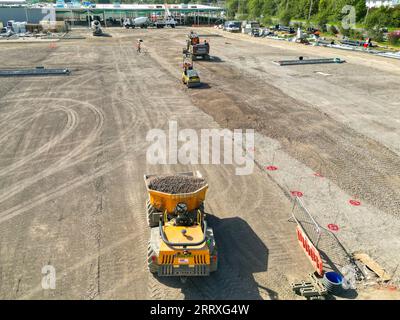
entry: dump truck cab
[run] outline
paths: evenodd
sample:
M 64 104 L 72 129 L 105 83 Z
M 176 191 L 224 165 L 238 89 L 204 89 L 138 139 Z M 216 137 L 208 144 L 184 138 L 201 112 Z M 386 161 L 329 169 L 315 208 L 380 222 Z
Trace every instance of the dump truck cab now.
M 204 209 L 204 200 L 208 185 L 203 186 L 194 192 L 177 194 L 170 194 L 149 189 L 147 182 L 151 176 L 145 175 L 145 179 L 149 194 L 149 198 L 147 202 L 147 207 L 148 223 L 151 228 L 150 240 L 148 246 L 148 267 L 149 271 L 160 276 L 178 276 L 182 277 L 193 276 L 207 276 L 217 269 L 218 257 L 217 248 L 214 236 L 213 229 L 207 225 Z M 176 175 L 194 176 L 194 173 L 180 173 Z

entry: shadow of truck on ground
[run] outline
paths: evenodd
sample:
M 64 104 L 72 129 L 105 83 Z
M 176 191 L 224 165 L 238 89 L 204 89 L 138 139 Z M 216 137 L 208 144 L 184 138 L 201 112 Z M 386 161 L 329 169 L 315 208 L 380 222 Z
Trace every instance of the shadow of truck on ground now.
M 221 219 L 211 215 L 207 215 L 208 224 L 213 228 L 218 248 L 219 258 L 218 270 L 207 277 L 189 277 L 185 283 L 182 283 L 179 278 L 157 277 L 157 280 L 168 286 L 178 288 L 180 287 L 186 299 L 190 300 L 195 299 L 219 299 L 223 300 L 242 299 L 262 299 L 259 292 L 259 285 L 255 280 L 253 274 L 256 273 L 266 271 L 268 267 L 268 249 L 251 228 L 246 221 L 238 217 Z M 278 299 L 277 293 L 269 289 L 261 288 L 268 293 L 270 299 Z

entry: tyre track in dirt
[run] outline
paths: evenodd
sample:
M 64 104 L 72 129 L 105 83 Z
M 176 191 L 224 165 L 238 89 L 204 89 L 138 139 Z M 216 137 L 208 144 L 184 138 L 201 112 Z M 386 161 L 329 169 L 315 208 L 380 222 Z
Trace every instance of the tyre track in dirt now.
M 246 269 L 252 270 L 252 264 L 254 257 L 250 256 L 248 263 L 240 268 L 236 269 L 237 263 L 231 258 L 222 258 L 222 266 L 219 272 L 207 279 L 189 279 L 187 284 L 181 288 L 182 293 L 177 293 L 173 288 L 180 288 L 179 280 L 166 280 L 151 276 L 151 297 L 158 299 L 179 298 L 184 297 L 190 299 L 202 298 L 213 299 L 245 298 L 249 299 L 260 298 L 259 290 L 254 278 L 251 274 L 241 275 L 241 270 Z M 235 185 L 241 185 L 241 191 L 235 190 L 236 193 L 246 194 L 255 193 L 261 196 L 251 201 L 245 197 L 239 197 L 235 203 L 235 211 L 246 220 L 253 218 L 253 211 L 257 210 L 265 187 L 258 179 L 256 185 L 240 178 L 241 182 L 237 181 Z M 282 236 L 269 236 L 265 242 L 268 246 L 269 242 L 277 249 L 271 258 L 271 265 L 276 266 L 285 263 L 292 262 L 298 258 L 298 252 L 289 246 L 282 246 Z M 205 175 L 210 177 L 208 183 L 218 189 L 218 182 L 228 182 L 223 186 L 219 187 L 219 198 L 223 198 L 231 192 L 230 188 L 234 185 L 228 177 L 233 173 L 226 171 L 226 167 L 222 167 L 217 171 Z M 222 242 L 221 240 L 226 256 L 231 257 L 237 254 L 246 257 L 248 252 L 254 252 L 256 246 L 251 240 L 248 248 L 242 244 L 235 242 L 236 238 L 235 235 L 225 241 L 226 235 L 223 231 Z M 155 58 L 163 69 L 177 78 L 179 74 L 179 66 L 170 66 L 171 58 L 168 62 L 156 52 L 155 48 L 151 47 L 150 56 Z M 276 229 L 276 231 L 270 230 L 270 233 L 277 233 L 282 234 L 282 230 L 286 230 L 285 236 L 287 236 L 289 228 L 285 227 Z M 226 216 L 223 213 L 221 217 L 216 209 L 213 213 L 217 214 L 221 219 L 221 225 Z M 207 203 L 218 201 L 214 199 L 209 194 Z M 199 167 L 200 172 L 207 172 L 206 167 Z M 232 247 L 239 248 L 240 253 L 233 251 Z M 277 295 L 267 295 L 263 294 L 263 297 L 270 298 Z M 279 283 L 276 281 L 275 285 L 278 290 L 282 291 L 279 287 Z M 257 260 L 259 266 L 263 265 L 263 261 Z M 276 274 L 279 267 L 274 267 Z M 163 284 L 159 284 L 158 281 L 163 281 Z M 284 295 L 290 295 L 287 291 Z M 181 91 L 186 93 L 186 89 Z M 231 245 L 233 241 L 236 245 Z
M 17 102 L 17 107 L 16 109 L 14 105 L 13 111 L 5 113 L 6 112 L 2 112 L 3 116 L 0 122 L 0 127 L 3 128 L 5 123 L 6 124 L 11 124 L 18 123 L 18 121 L 27 119 L 32 117 L 32 115 L 31 115 L 24 117 L 20 117 L 19 115 L 27 112 L 23 108 L 19 108 Z M 2 103 L 9 100 L 4 98 L 0 100 L 1 104 L 4 104 Z
M 87 102 L 88 95 L 80 93 L 81 99 L 76 101 L 82 105 L 81 98 L 89 107 L 72 107 L 78 113 L 80 124 L 87 122 L 82 131 L 82 126 L 79 127 L 80 133 L 84 133 L 81 140 L 77 137 L 76 131 L 67 140 L 75 139 L 74 143 L 69 144 L 64 153 L 59 153 L 60 157 L 53 158 L 51 165 L 44 168 L 45 174 L 41 171 L 42 177 L 37 174 L 29 176 L 29 170 L 24 175 L 23 186 L 14 187 L 15 194 L 6 194 L 10 199 L 16 196 L 17 191 L 22 196 L 18 196 L 22 201 L 2 212 L 1 222 L 5 222 L 22 214 L 42 204 L 53 205 L 53 200 L 66 198 L 67 193 L 82 187 L 87 188 L 92 181 L 95 192 L 95 201 L 94 206 L 96 210 L 83 213 L 83 217 L 79 219 L 81 225 L 76 225 L 73 231 L 77 237 L 81 231 L 85 235 L 80 237 L 82 246 L 87 248 L 88 252 L 93 252 L 101 238 L 102 229 L 100 224 L 103 213 L 102 204 L 104 196 L 102 184 L 103 176 L 121 167 L 127 155 L 120 152 L 112 159 L 108 160 L 108 155 L 104 155 L 103 150 L 118 152 L 117 143 L 104 144 L 105 140 L 110 141 L 110 137 L 104 137 L 104 140 L 98 138 L 103 130 L 104 123 L 101 109 L 97 110 L 95 106 L 90 110 L 90 102 Z M 65 285 L 56 292 L 60 295 L 66 294 L 71 295 L 74 291 L 74 287 L 87 285 L 78 295 L 82 298 L 97 298 L 100 291 L 99 282 L 96 275 L 99 271 L 92 267 L 100 265 L 98 251 L 95 259 L 89 261 L 84 265 L 80 265 L 81 271 L 73 268 L 68 274 L 60 274 L 60 280 Z M 24 233 L 19 236 L 19 240 L 16 246 L 19 250 L 17 256 L 12 262 L 17 264 L 14 272 L 20 272 L 17 291 L 18 295 L 29 289 L 26 284 L 31 285 L 35 276 L 26 272 L 30 268 L 19 261 L 26 258 L 31 264 L 37 260 L 28 252 L 24 252 L 24 243 L 29 234 Z M 56 254 L 59 246 L 63 244 L 64 239 L 56 239 L 55 243 L 49 244 L 43 251 L 39 244 L 33 247 L 35 253 L 41 257 L 47 256 L 47 261 L 55 263 L 57 267 L 64 264 L 63 258 Z M 29 198 L 27 191 L 28 184 L 34 186 L 45 177 L 57 175 L 57 180 L 52 178 L 51 182 L 56 182 L 52 189 L 46 190 L 38 195 Z M 69 108 L 74 105 L 73 99 L 66 98 L 74 91 L 61 92 L 56 89 L 61 80 L 52 84 L 51 94 L 63 97 L 64 101 L 54 99 L 52 103 L 64 105 Z M 45 226 L 42 221 L 45 215 L 40 212 L 35 212 L 35 219 L 30 215 L 14 221 L 20 221 L 18 231 L 24 231 L 31 224 L 36 225 L 40 222 Z M 51 234 L 58 234 L 62 236 L 65 231 L 60 227 L 65 219 L 71 219 L 68 210 L 62 210 L 61 219 L 53 222 Z M 38 105 L 44 106 L 48 104 L 35 96 L 34 91 L 42 92 L 47 82 L 41 87 L 40 82 L 36 82 L 34 90 L 30 91 L 31 99 Z M 73 280 L 77 275 L 80 279 L 83 270 L 87 270 L 86 277 L 81 284 L 69 285 L 64 281 Z M 90 171 L 91 163 L 84 166 L 90 169 L 84 172 L 77 165 L 90 158 L 96 161 L 93 164 L 94 168 Z M 4 290 L 12 285 L 13 272 L 10 277 L 4 278 Z M 139 142 L 130 148 L 134 153 L 136 148 L 144 148 Z M 65 173 L 70 173 L 75 170 L 80 174 L 69 177 Z M 41 297 L 42 288 L 32 295 Z M 73 247 L 69 250 L 79 253 L 79 248 Z M 46 161 L 46 154 L 40 154 L 42 159 Z M 60 145 L 54 144 L 55 150 L 59 150 Z M 68 239 L 67 243 L 73 244 L 74 239 Z M 8 267 L 4 269 L 5 274 L 9 274 Z M 26 140 L 25 147 L 31 142 Z M 26 164 L 32 164 L 32 161 L 27 161 Z M 62 219 L 63 214 L 68 216 Z M 71 97 L 77 97 L 76 93 Z M 50 217 L 47 221 L 53 221 Z M 66 171 L 67 167 L 72 170 Z M 70 261 L 73 263 L 75 257 Z M 10 245 L 13 245 L 11 238 Z M 69 255 L 69 251 L 64 252 Z M 93 144 L 98 141 L 97 145 Z
M 222 64 L 198 61 L 196 65 L 198 69 L 210 79 L 211 88 L 207 90 L 207 95 L 197 92 L 191 93 L 194 104 L 213 117 L 221 126 L 231 128 L 240 128 L 253 127 L 259 132 L 279 141 L 287 153 L 299 160 L 314 170 L 319 169 L 311 159 L 316 152 L 324 159 L 324 171 L 328 173 L 327 177 L 344 190 L 355 197 L 368 202 L 384 211 L 393 215 L 398 215 L 398 208 L 400 204 L 400 184 L 393 177 L 400 175 L 400 157 L 390 149 L 342 124 L 323 113 L 313 106 L 302 103 L 288 96 L 270 83 L 262 81 L 254 82 L 255 77 L 260 80 L 259 76 L 232 63 Z M 224 81 L 233 77 L 235 81 Z
M 203 279 L 198 281 L 190 279 L 188 280 L 188 284 L 182 285 L 179 279 L 161 279 L 156 276 L 149 274 L 149 294 L 151 299 L 180 299 L 207 298 L 209 299 L 216 296 L 222 297 L 221 288 L 224 288 L 225 297 L 231 297 L 226 292 L 240 292 L 239 288 L 243 287 L 244 283 L 237 280 L 234 275 L 230 276 L 233 273 L 221 271 L 217 280 L 214 276 L 213 280 Z M 229 190 L 232 186 L 232 182 L 228 179 L 223 179 L 229 174 L 223 165 L 218 172 L 213 172 L 214 179 L 218 181 L 221 179 L 227 182 L 220 190 L 219 197 L 224 197 L 224 194 L 228 194 Z M 156 60 L 159 68 L 165 69 L 166 65 L 158 62 L 158 58 Z M 237 206 L 242 206 L 247 199 L 241 198 Z M 197 168 L 202 173 L 206 172 L 205 168 L 201 166 Z M 246 183 L 243 188 L 245 193 L 247 189 Z M 155 53 L 151 51 L 150 56 L 153 56 Z M 177 120 L 180 122 L 184 119 Z M 152 64 L 156 64 L 155 60 Z M 169 111 L 173 112 L 173 108 Z M 185 128 L 188 124 L 184 124 Z M 222 178 L 215 178 L 219 176 Z
M 57 275 L 56 281 L 59 282 L 69 274 L 73 273 L 74 271 L 78 271 L 87 265 L 93 263 L 97 262 L 98 257 L 104 255 L 117 248 L 125 245 L 129 242 L 133 241 L 137 238 L 135 234 L 131 234 L 130 236 L 120 239 L 112 244 L 100 249 L 100 251 L 93 254 L 87 256 L 83 258 L 80 262 L 69 267 L 65 270 L 61 270 Z M 19 298 L 19 299 L 23 300 L 32 299 L 36 297 L 44 290 L 40 284 L 34 288 Z
M 78 177 L 59 186 L 48 193 L 39 195 L 33 199 L 22 203 L 4 211 L 0 212 L 0 223 L 24 212 L 27 211 L 36 206 L 47 201 L 62 195 L 67 192 L 92 180 L 102 175 L 112 171 L 119 167 L 123 162 L 123 158 L 127 156 L 126 154 L 121 154 L 111 162 L 112 165 L 107 164 L 100 167 L 91 174 L 85 174 L 81 177 Z M 94 150 L 82 156 L 77 160 L 70 163 L 68 167 L 73 166 L 81 162 L 94 156 L 101 151 L 111 150 L 116 147 L 117 141 L 105 146 L 101 146 Z M 135 145 L 128 148 L 131 152 L 139 150 L 145 146 L 145 143 Z
M 17 168 L 25 185 L 13 189 L 14 194 L 8 194 L 9 200 L 18 198 L 18 203 L 14 203 L 0 213 L 0 226 L 6 229 L 1 238 L 10 249 L 0 246 L 4 257 L 0 270 L 1 296 L 23 298 L 68 298 L 99 299 L 108 298 L 207 299 L 222 298 L 269 299 L 286 295 L 286 289 L 281 289 L 273 277 L 277 275 L 281 285 L 292 280 L 279 273 L 279 264 L 286 263 L 283 273 L 302 273 L 301 263 L 290 267 L 291 261 L 297 261 L 296 251 L 290 253 L 283 240 L 289 232 L 285 221 L 288 203 L 282 195 L 275 196 L 276 189 L 260 170 L 249 177 L 239 177 L 234 174 L 234 166 L 194 165 L 150 165 L 145 158 L 146 148 L 149 144 L 145 139 L 147 131 L 154 128 L 167 129 L 169 120 L 178 120 L 178 128 L 218 128 L 218 124 L 194 106 L 189 97 L 190 91 L 182 88 L 179 82 L 180 66 L 165 62 L 152 54 L 153 42 L 147 55 L 137 55 L 131 46 L 136 35 L 118 40 L 111 38 L 82 45 L 80 50 L 86 50 L 90 58 L 99 49 L 103 56 L 95 54 L 95 61 L 86 68 L 82 65 L 76 75 L 88 71 L 105 61 L 114 61 L 90 76 L 90 80 L 83 77 L 67 79 L 69 85 L 63 86 L 60 79 L 54 82 L 46 98 L 52 99 L 53 94 L 61 98 L 57 104 L 76 112 L 78 125 L 68 137 L 56 143 L 48 154 L 42 153 Z M 151 275 L 146 269 L 146 246 L 149 232 L 145 217 L 146 190 L 142 178 L 144 173 L 175 172 L 197 170 L 205 174 L 210 186 L 206 207 L 222 248 L 220 272 L 207 279 L 190 279 L 183 285 L 176 279 L 160 279 Z M 44 292 L 40 286 L 42 263 L 54 264 L 57 269 L 57 289 L 53 292 Z M 35 90 L 43 90 L 49 83 L 34 82 L 35 89 L 28 92 L 37 106 L 49 104 L 35 95 Z M 89 108 L 71 105 L 82 102 L 94 106 L 104 117 L 97 132 L 99 115 Z M 36 170 L 43 167 L 46 179 L 30 173 L 28 165 L 34 165 Z M 66 56 L 61 44 L 51 57 L 56 59 L 58 50 L 62 51 L 60 65 Z M 155 32 L 149 35 L 157 40 L 163 36 Z M 40 194 L 29 193 L 36 185 Z M 94 92 L 95 88 L 103 88 L 96 98 Z M 44 136 L 30 143 L 39 145 Z M 270 247 L 274 248 L 275 253 L 270 252 Z M 54 133 L 48 137 L 54 139 Z
M 42 116 L 42 110 L 40 109 L 36 111 L 34 115 L 27 117 L 23 119 L 20 118 L 19 120 L 12 128 L 5 132 L 0 135 L 0 143 L 4 141 L 2 140 L 6 140 L 9 139 L 10 136 L 15 135 L 15 131 L 16 132 L 22 128 L 24 128 L 27 123 L 33 122 L 38 118 Z
M 96 122 L 94 127 L 86 139 L 65 156 L 60 159 L 44 170 L 39 173 L 35 175 L 20 181 L 12 186 L 13 187 L 7 189 L 7 191 L 0 194 L 0 203 L 38 181 L 63 169 L 76 163 L 70 161 L 72 158 L 82 153 L 82 151 L 96 139 L 102 128 L 104 119 L 104 115 L 94 106 L 88 103 L 81 102 L 80 104 L 86 107 L 93 112 L 96 116 Z M 69 102 L 76 103 L 77 101 L 71 99 L 55 98 L 51 98 L 52 101 L 63 102 L 67 101 Z M 79 115 L 78 118 L 74 121 L 79 121 Z
M 0 176 L 11 173 L 13 172 L 10 172 L 18 168 L 43 153 L 47 151 L 53 147 L 61 141 L 70 135 L 75 129 L 78 124 L 77 120 L 78 114 L 74 110 L 66 108 L 61 106 L 51 107 L 52 109 L 64 111 L 67 116 L 67 122 L 62 132 L 32 153 L 28 155 L 21 158 L 17 161 L 8 166 L 4 167 L 0 170 Z M 37 118 L 43 114 L 41 114 L 34 117 Z M 31 118 L 29 120 L 33 121 L 35 119 Z
M 50 175 L 77 164 L 78 163 L 95 155 L 102 147 L 96 148 L 92 153 L 82 152 L 96 137 L 100 131 L 102 126 L 103 118 L 102 114 L 98 112 L 96 108 L 89 104 L 85 104 L 96 113 L 98 113 L 97 124 L 94 130 L 85 140 L 70 152 L 62 157 L 56 162 L 39 174 L 24 181 L 25 183 L 29 181 L 29 184 L 15 186 L 7 191 L 18 192 L 24 190 L 28 185 L 32 184 L 46 176 Z M 4 170 L 8 170 L 15 169 L 35 156 L 46 150 L 47 144 L 28 157 L 23 158 L 13 164 L 12 167 L 4 168 Z M 70 108 L 83 103 L 82 102 L 69 99 L 59 98 L 48 98 L 52 101 L 68 103 L 73 102 L 69 107 Z M 7 215 L 15 209 L 21 207 L 19 206 L 14 207 L 1 213 Z M 40 201 L 32 201 L 37 204 L 44 202 L 41 194 L 37 199 Z M 76 128 L 77 119 L 77 115 L 76 111 L 72 110 L 75 120 L 74 122 Z M 38 99 L 33 97 L 28 100 L 30 101 L 35 100 L 40 101 L 44 101 L 42 97 Z M 116 146 L 114 145 L 105 146 L 105 148 L 110 150 Z M 72 161 L 67 161 L 78 155 L 81 157 Z M 23 203 L 31 209 L 30 203 Z M 17 210 L 13 215 L 14 216 L 21 211 Z M 8 198 L 14 194 L 7 193 Z M 49 144 L 53 145 L 55 142 L 50 141 Z M 3 175 L 7 171 L 2 171 Z M 26 101 L 21 98 L 21 100 Z
M 136 108 L 141 108 L 139 112 L 143 120 L 141 124 L 141 131 L 145 132 L 151 129 L 157 128 L 161 128 L 165 126 L 165 120 L 160 115 L 159 111 L 160 104 L 156 104 L 152 97 L 151 93 L 155 88 L 142 78 L 138 79 L 129 77 L 124 75 L 124 79 L 130 88 L 134 88 L 136 93 L 135 98 Z M 140 260 L 139 269 L 135 272 L 143 272 L 149 275 L 145 278 L 147 283 L 148 295 L 153 299 L 165 297 L 165 293 L 156 279 L 147 270 L 146 254 L 147 244 L 149 237 L 149 229 L 146 223 L 145 204 L 142 196 L 138 193 L 136 194 L 131 192 L 129 201 L 133 210 L 134 208 L 138 217 L 136 225 L 140 226 L 140 240 L 137 246 L 138 254 L 142 256 Z M 140 68 L 143 63 L 154 64 L 154 62 L 148 55 L 144 56 L 138 56 L 129 46 L 127 51 L 123 49 L 121 41 L 119 42 L 120 48 L 119 52 L 129 61 L 132 55 L 136 55 L 141 63 L 136 67 Z M 132 164 L 128 164 L 134 169 L 135 173 L 130 172 L 130 176 L 141 176 L 145 173 L 139 170 L 139 167 Z M 125 86 L 122 86 L 122 101 L 125 96 L 129 96 Z M 136 71 L 130 63 L 127 67 L 131 74 L 135 74 Z M 128 104 L 132 112 L 139 113 L 132 105 Z M 122 287 L 126 285 L 126 280 L 118 286 Z M 157 117 L 153 116 L 158 113 Z
M 285 145 L 286 150 L 291 150 L 292 154 L 311 168 L 317 170 L 322 167 L 322 171 L 326 171 L 327 175 L 344 190 L 356 197 L 367 201 L 379 208 L 384 208 L 386 212 L 396 215 L 397 210 L 400 200 L 399 186 L 397 180 L 392 178 L 400 174 L 400 158 L 397 153 L 378 141 L 363 135 L 346 125 L 340 123 L 311 105 L 308 106 L 290 98 L 291 104 L 284 104 L 285 112 L 295 116 L 289 116 L 292 124 L 277 124 L 283 127 L 290 128 L 287 133 L 280 133 L 278 140 Z M 226 84 L 225 88 L 231 97 L 239 93 L 241 97 L 245 97 L 246 109 L 250 106 L 254 108 L 258 105 L 272 110 L 268 114 L 269 124 L 277 118 L 274 113 L 276 108 L 267 100 L 272 98 L 273 104 L 279 105 L 279 97 L 284 95 L 278 89 L 278 95 L 271 92 L 271 84 L 266 85 L 270 79 L 270 75 L 251 68 L 252 64 L 247 64 L 250 60 L 246 58 L 245 63 L 231 62 L 225 70 L 218 68 L 207 68 L 211 77 L 217 82 L 221 75 L 226 77 L 238 68 L 244 79 L 257 79 L 261 80 L 252 87 L 247 87 L 237 78 L 239 85 L 232 88 Z M 312 154 L 318 153 L 323 161 L 316 165 L 310 161 Z M 276 126 L 272 125 L 267 131 L 270 137 L 272 132 L 277 133 Z M 384 113 L 388 112 L 388 108 L 383 104 L 377 107 Z M 222 50 L 218 48 L 218 53 L 224 56 Z M 308 123 L 300 122 L 301 118 L 305 119 Z M 259 93 L 266 93 L 264 99 Z M 294 125 L 295 120 L 299 125 Z M 353 114 L 358 110 L 352 110 Z M 365 116 L 359 112 L 361 117 Z M 238 100 L 233 100 L 238 104 Z M 360 100 L 359 104 L 363 104 Z
M 136 194 L 132 185 L 135 180 L 136 174 L 134 173 L 135 163 L 130 157 L 126 158 L 123 166 L 127 179 L 124 185 L 124 197 L 128 206 L 128 210 L 131 214 L 126 217 L 122 217 L 127 225 L 134 227 L 136 231 L 135 249 L 139 254 L 132 253 L 127 256 L 120 257 L 120 261 L 121 267 L 117 269 L 113 272 L 118 279 L 124 279 L 114 283 L 113 287 L 108 289 L 104 294 L 112 294 L 111 289 L 115 292 L 118 292 L 118 288 L 125 286 L 132 281 L 132 275 L 141 274 L 145 268 L 144 259 L 140 259 L 140 253 L 144 251 L 147 240 L 145 232 L 146 228 L 146 218 L 141 203 L 141 197 Z M 128 155 L 130 154 L 129 141 L 129 137 L 125 137 L 122 133 L 124 131 L 125 125 L 122 116 L 122 111 L 130 111 L 130 115 L 135 117 L 135 122 L 131 124 L 132 128 L 136 128 L 144 123 L 146 119 L 143 119 L 142 115 L 132 108 L 125 109 L 126 104 L 121 103 L 127 92 L 127 88 L 131 86 L 132 82 L 120 68 L 119 64 L 125 60 L 124 54 L 117 57 L 115 52 L 113 52 L 115 64 L 116 80 L 113 84 L 113 88 L 111 96 L 111 107 L 114 120 L 119 133 L 118 139 L 122 152 Z M 146 288 L 145 278 L 139 277 L 135 283 L 136 288 Z

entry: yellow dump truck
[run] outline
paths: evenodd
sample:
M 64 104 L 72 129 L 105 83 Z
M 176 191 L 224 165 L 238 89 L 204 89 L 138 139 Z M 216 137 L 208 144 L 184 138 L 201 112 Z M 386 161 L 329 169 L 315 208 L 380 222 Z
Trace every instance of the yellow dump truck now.
M 186 180 L 198 178 L 202 179 L 201 175 L 188 172 L 171 175 L 145 175 L 144 179 L 148 193 L 148 199 L 146 204 L 148 225 L 152 229 L 148 246 L 148 254 L 147 258 L 149 271 L 160 276 L 178 276 L 182 277 L 193 276 L 207 276 L 212 272 L 217 270 L 218 256 L 213 230 L 207 224 L 204 209 L 204 202 L 208 186 L 204 179 L 204 184 L 195 186 L 196 190 L 189 190 L 192 192 L 183 192 L 179 193 L 179 189 Z M 156 178 L 160 181 L 165 190 L 159 191 L 152 185 Z M 175 190 L 168 190 L 170 181 L 175 184 Z

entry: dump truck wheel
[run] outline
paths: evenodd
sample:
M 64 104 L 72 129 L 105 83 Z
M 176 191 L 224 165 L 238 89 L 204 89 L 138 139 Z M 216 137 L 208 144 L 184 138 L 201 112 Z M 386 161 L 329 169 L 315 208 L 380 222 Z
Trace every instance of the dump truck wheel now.
M 152 228 L 155 227 L 157 227 L 159 224 L 159 218 L 161 214 L 157 209 L 150 204 L 149 200 L 147 200 L 146 203 L 147 214 L 147 218 L 148 226 Z
M 152 247 L 151 246 L 150 241 L 148 244 L 148 248 L 147 261 L 148 269 L 152 274 L 157 273 L 158 269 L 157 265 L 153 262 L 152 257 L 156 255 Z

